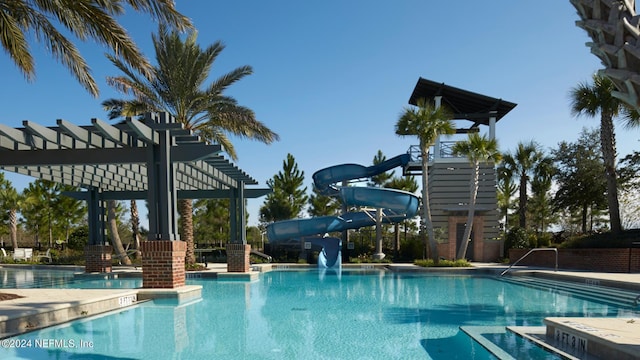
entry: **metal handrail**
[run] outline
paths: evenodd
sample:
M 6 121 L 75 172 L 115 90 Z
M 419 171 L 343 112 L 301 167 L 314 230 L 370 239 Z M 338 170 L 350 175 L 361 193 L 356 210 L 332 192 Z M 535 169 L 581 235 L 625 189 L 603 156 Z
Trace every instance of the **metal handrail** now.
M 456 141 L 440 141 L 440 158 L 463 158 L 466 156 L 454 155 L 452 150 L 454 145 L 455 145 Z M 420 161 L 421 157 L 421 149 L 419 145 L 410 145 L 408 152 L 411 156 L 411 161 Z M 436 148 L 432 145 L 429 149 L 429 157 L 428 161 L 430 162 L 434 160 Z
M 543 251 L 547 250 L 554 251 L 555 253 L 555 268 L 554 272 L 558 270 L 558 253 L 557 248 L 534 248 L 529 251 L 515 262 L 512 264 L 505 270 L 499 275 L 502 276 L 507 273 L 510 269 L 530 254 L 536 251 Z

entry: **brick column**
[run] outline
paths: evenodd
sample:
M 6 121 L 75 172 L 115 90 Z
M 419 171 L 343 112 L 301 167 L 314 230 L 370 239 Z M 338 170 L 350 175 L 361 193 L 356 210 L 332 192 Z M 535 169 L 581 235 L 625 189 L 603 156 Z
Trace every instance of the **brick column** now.
M 250 256 L 251 246 L 247 244 L 228 243 L 226 244 L 227 264 L 227 272 L 249 272 L 250 268 Z
M 185 285 L 185 266 L 186 242 L 182 241 L 158 240 L 143 241 L 141 245 L 142 256 L 143 288 L 173 288 L 180 287 Z
M 112 247 L 108 245 L 86 245 L 85 248 L 85 272 L 89 273 L 93 272 L 108 273 L 112 272 L 112 266 L 111 259 Z

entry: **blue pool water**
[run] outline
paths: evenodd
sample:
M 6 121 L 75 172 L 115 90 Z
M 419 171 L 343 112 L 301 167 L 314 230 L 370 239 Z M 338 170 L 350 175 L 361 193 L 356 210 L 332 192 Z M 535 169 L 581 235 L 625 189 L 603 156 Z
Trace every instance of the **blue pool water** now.
M 460 326 L 512 325 L 541 326 L 543 318 L 550 316 L 639 316 L 631 309 L 578 298 L 552 291 L 538 290 L 502 281 L 493 277 L 471 276 L 440 276 L 425 274 L 398 274 L 381 271 L 345 271 L 338 275 L 321 274 L 316 271 L 279 271 L 261 274 L 259 281 L 253 283 L 199 279 L 187 283 L 203 285 L 202 300 L 185 304 L 159 301 L 30 333 L 15 338 L 30 347 L 0 348 L 0 359 L 82 359 L 86 358 L 137 359 L 466 359 L 494 359 L 491 354 L 460 330 Z M 533 346 L 521 346 L 521 339 L 505 337 L 496 340 L 518 358 L 555 359 L 553 355 Z M 524 348 L 525 355 L 519 354 L 520 348 Z
M 142 286 L 142 278 L 130 278 L 117 277 L 117 274 L 102 277 L 93 275 L 85 276 L 81 273 L 79 277 L 74 271 L 62 270 L 40 270 L 9 268 L 0 268 L 0 289 L 5 288 L 69 288 L 84 289 L 123 288 L 138 288 Z

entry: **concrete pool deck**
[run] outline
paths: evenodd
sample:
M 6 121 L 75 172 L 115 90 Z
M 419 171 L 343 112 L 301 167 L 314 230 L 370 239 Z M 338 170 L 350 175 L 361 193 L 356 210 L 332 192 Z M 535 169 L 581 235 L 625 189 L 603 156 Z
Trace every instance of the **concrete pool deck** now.
M 0 339 L 17 335 L 26 332 L 123 308 L 137 304 L 148 299 L 172 297 L 183 300 L 198 299 L 201 295 L 201 286 L 188 285 L 177 289 L 0 289 L 0 292 L 23 296 L 15 299 L 0 301 Z M 553 348 L 570 358 L 581 358 L 581 351 L 589 353 L 590 359 L 606 358 L 627 359 L 640 359 L 640 318 L 547 318 L 543 327 L 507 327 L 511 331 L 545 347 Z M 512 268 L 509 273 L 516 276 L 526 275 L 585 284 L 591 286 L 612 287 L 640 293 L 640 274 L 590 272 L 540 269 L 522 266 Z M 310 268 L 310 265 L 288 264 L 255 264 L 249 274 L 228 274 L 226 264 L 208 264 L 206 271 L 188 272 L 188 278 L 211 278 L 252 281 L 259 278 L 259 273 L 275 270 L 289 270 Z M 431 272 L 464 272 L 476 270 L 497 275 L 507 267 L 502 264 L 473 263 L 474 270 L 455 268 L 423 268 L 410 264 L 344 264 L 342 268 L 370 270 L 383 267 L 398 272 L 412 271 Z M 141 270 L 125 266 L 116 266 L 111 276 L 126 277 L 141 277 Z M 23 269 L 56 269 L 55 265 L 38 267 L 23 265 Z M 18 266 L 5 266 L 9 268 L 21 268 Z M 578 348 L 570 343 L 575 340 Z

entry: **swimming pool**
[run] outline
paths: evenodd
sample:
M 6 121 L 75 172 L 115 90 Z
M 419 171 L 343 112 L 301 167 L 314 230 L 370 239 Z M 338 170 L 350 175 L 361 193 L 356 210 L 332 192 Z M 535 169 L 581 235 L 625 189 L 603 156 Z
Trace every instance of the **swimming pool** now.
M 639 316 L 634 310 L 556 292 L 532 289 L 488 276 L 447 276 L 379 271 L 344 271 L 339 274 L 322 274 L 316 271 L 276 271 L 262 274 L 259 281 L 253 283 L 202 279 L 191 279 L 187 283 L 203 285 L 202 300 L 184 304 L 159 301 L 14 337 L 31 347 L 0 348 L 0 359 L 66 359 L 107 357 L 133 359 L 193 359 L 197 358 L 228 359 L 291 359 L 306 358 L 333 359 L 429 359 L 494 359 L 490 353 L 460 330 L 460 326 L 516 325 L 541 327 L 544 316 Z M 553 355 L 529 345 L 526 355 L 513 354 L 517 357 L 553 359 Z M 521 350 L 520 339 L 504 337 L 497 341 L 514 353 Z

